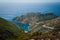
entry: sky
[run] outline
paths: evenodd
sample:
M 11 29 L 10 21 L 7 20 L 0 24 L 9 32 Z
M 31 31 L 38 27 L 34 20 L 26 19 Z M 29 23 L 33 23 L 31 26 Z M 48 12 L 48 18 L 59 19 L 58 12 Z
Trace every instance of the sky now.
M 5 3 L 9 2 L 8 3 L 10 2 L 15 3 L 39 3 L 50 2 L 60 2 L 60 0 L 0 0 L 0 4 L 1 3 L 7 2 Z

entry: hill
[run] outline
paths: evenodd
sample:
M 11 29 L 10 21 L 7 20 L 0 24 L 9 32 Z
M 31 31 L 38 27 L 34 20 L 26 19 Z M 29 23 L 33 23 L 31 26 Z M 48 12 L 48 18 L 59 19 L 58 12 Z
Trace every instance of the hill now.
M 53 13 L 44 13 L 46 14 L 40 13 L 28 13 L 25 15 L 19 16 L 13 19 L 14 21 L 24 23 L 29 24 L 29 32 L 33 33 L 38 31 L 43 32 L 53 31 L 51 30 L 56 28 L 55 27 L 55 26 L 60 23 L 59 19 L 60 21 L 60 17 L 57 16 Z
M 25 34 L 23 29 L 20 28 L 11 22 L 8 21 L 0 17 L 0 40 L 20 40 L 21 39 L 22 40 L 23 38 L 23 34 Z
M 38 13 L 28 13 L 25 15 L 19 16 L 13 19 L 15 21 L 25 23 L 29 23 L 29 24 L 37 22 L 42 21 L 53 19 L 59 17 L 57 16 L 53 13 L 45 13 L 47 14 L 40 13 L 36 12 Z

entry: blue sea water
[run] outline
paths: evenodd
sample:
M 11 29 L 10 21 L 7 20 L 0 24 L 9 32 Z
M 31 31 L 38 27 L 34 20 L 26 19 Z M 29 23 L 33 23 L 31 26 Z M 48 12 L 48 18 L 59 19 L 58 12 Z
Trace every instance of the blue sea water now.
M 54 13 L 59 16 L 60 16 L 60 3 L 0 3 L 0 17 L 2 17 L 10 21 L 12 21 L 13 18 L 19 16 L 26 14 L 26 13 L 35 12 L 48 13 L 52 12 L 53 13 Z M 28 31 L 28 26 L 30 25 L 26 24 L 25 24 L 13 22 L 14 23 L 19 26 L 23 28 L 24 28 L 25 31 Z
M 12 20 L 14 17 L 23 15 L 29 12 L 37 12 L 46 13 L 50 12 L 54 13 L 59 16 L 60 16 L 60 3 L 0 3 L 0 17 L 6 18 L 8 20 Z

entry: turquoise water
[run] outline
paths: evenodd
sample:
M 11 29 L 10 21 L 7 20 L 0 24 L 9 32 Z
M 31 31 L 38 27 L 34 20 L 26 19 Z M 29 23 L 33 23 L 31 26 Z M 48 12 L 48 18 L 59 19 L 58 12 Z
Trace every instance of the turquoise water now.
M 29 28 L 29 24 L 24 24 L 19 22 L 11 21 L 9 21 L 15 24 L 17 26 L 21 28 L 25 31 L 28 32 L 29 31 L 28 26 Z

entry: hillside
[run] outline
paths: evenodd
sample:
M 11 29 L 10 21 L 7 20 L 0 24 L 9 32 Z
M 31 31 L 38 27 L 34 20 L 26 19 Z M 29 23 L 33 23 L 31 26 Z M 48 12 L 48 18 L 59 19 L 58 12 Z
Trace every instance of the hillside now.
M 57 26 L 56 28 L 57 24 L 60 24 L 60 17 L 57 16 L 53 13 L 44 13 L 46 14 L 40 13 L 26 13 L 28 14 L 24 15 L 14 18 L 14 21 L 24 23 L 29 24 L 29 32 L 33 33 L 38 31 L 43 32 L 53 31 L 51 30 L 57 28 Z
M 22 40 L 23 36 L 23 34 L 25 34 L 23 29 L 19 28 L 14 24 L 2 18 L 0 18 L 0 40 L 20 40 L 21 39 Z
M 36 12 L 38 13 L 28 13 L 25 15 L 19 16 L 13 19 L 14 20 L 18 22 L 26 23 L 30 23 L 29 24 L 37 22 L 42 21 L 53 19 L 59 17 L 57 16 L 53 13 L 45 13 L 47 14 L 40 13 Z
M 52 30 L 60 31 L 60 17 L 57 18 L 45 21 L 42 21 L 37 23 L 32 27 L 34 28 L 31 27 L 30 29 L 32 30 L 29 32 L 37 32 L 37 31 L 41 32 L 45 32 L 54 31 Z

